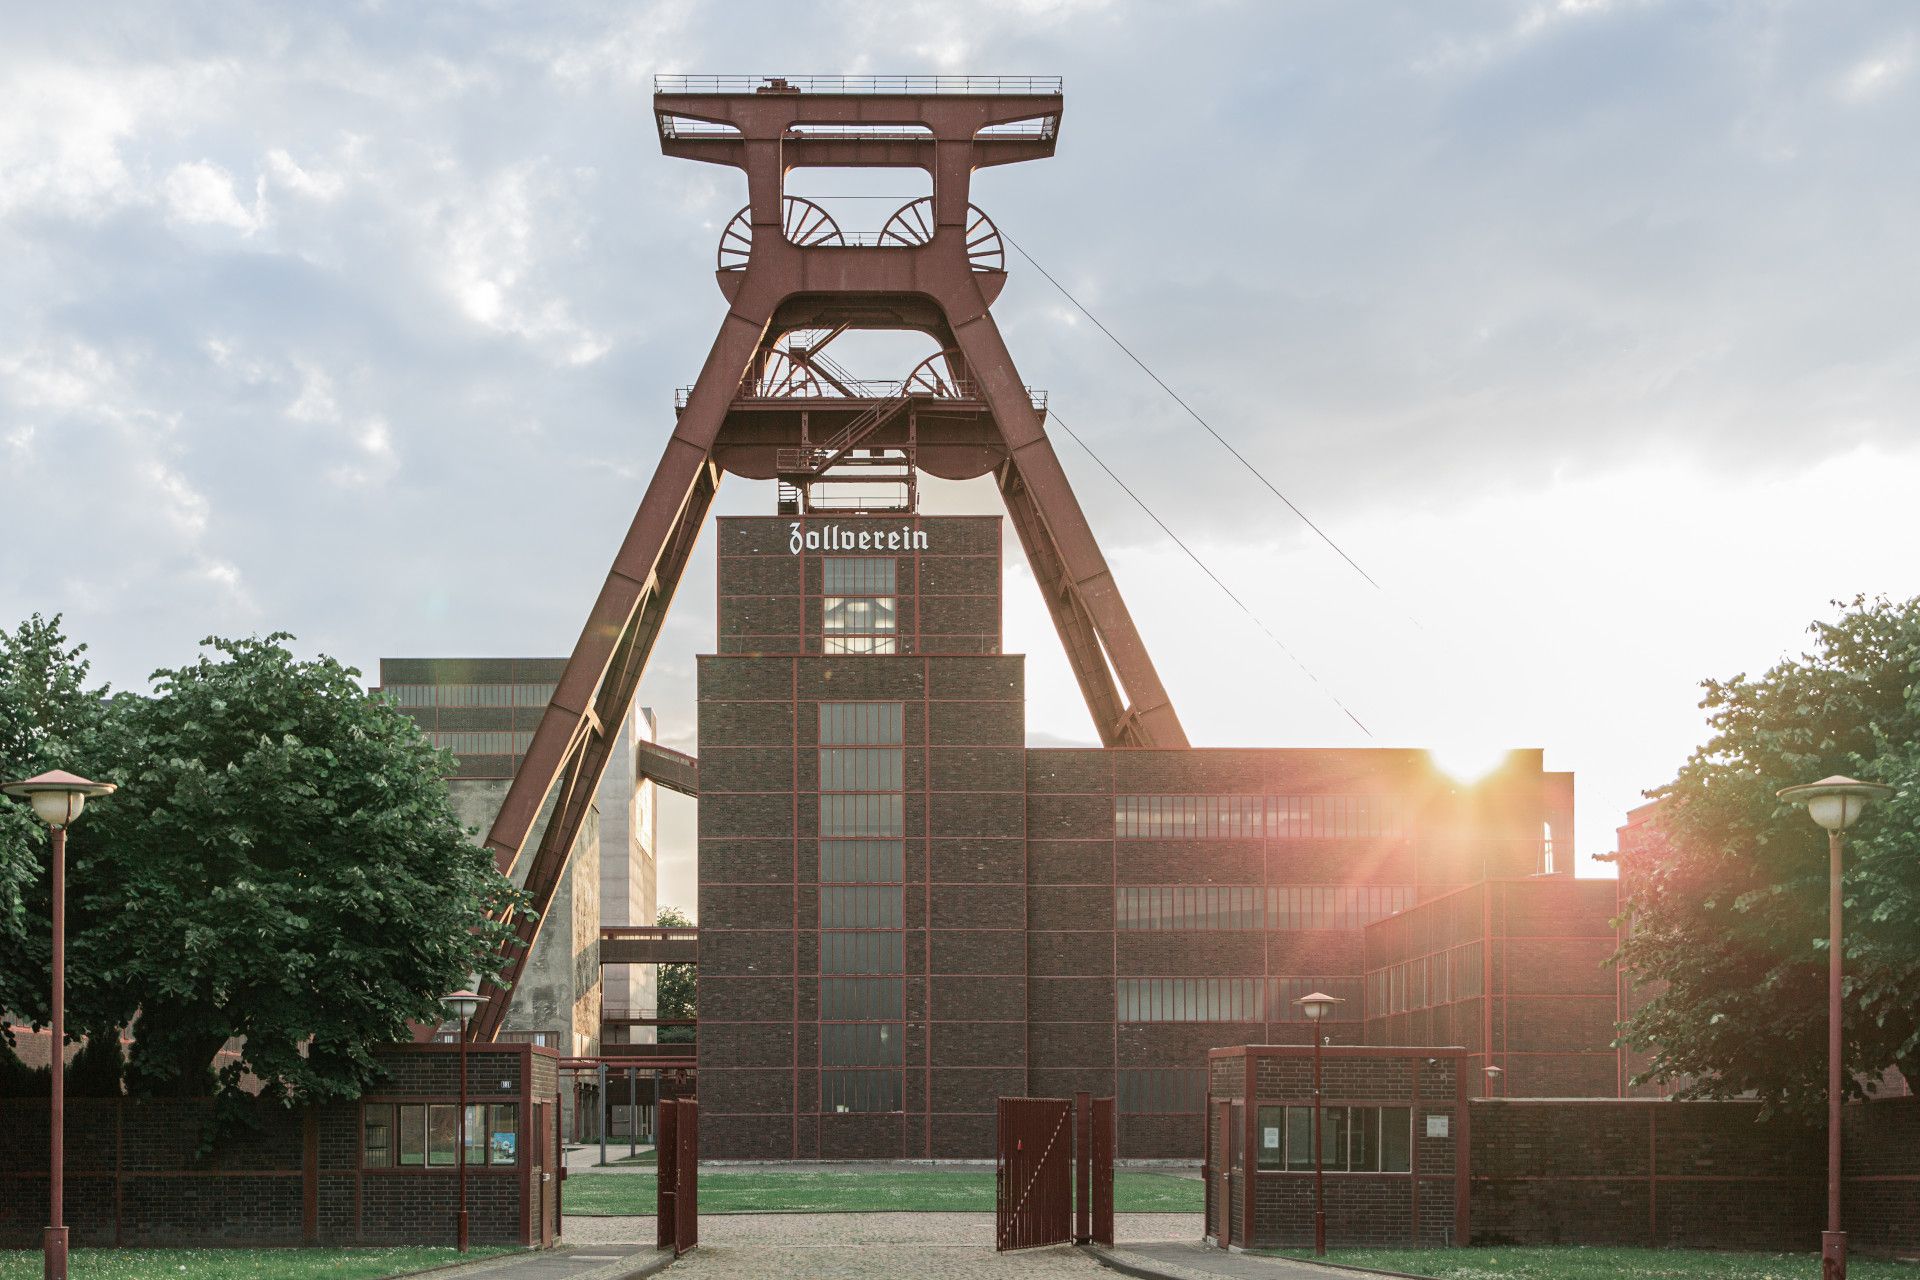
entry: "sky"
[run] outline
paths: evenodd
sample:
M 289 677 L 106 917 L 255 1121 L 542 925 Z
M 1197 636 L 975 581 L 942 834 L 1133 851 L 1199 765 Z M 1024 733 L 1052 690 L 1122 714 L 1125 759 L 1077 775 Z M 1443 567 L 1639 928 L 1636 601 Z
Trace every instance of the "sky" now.
M 116 688 L 191 659 L 202 636 L 280 631 L 374 673 L 380 656 L 567 653 L 724 312 L 710 273 L 719 232 L 745 198 L 742 174 L 660 157 L 648 101 L 657 72 L 1061 74 L 1067 96 L 1057 157 L 977 174 L 975 202 L 1366 571 L 1370 586 L 1020 256 L 995 312 L 1027 383 L 1050 390 L 1058 451 L 1196 745 L 1426 746 L 1460 762 L 1523 746 L 1576 773 L 1582 874 L 1645 789 L 1666 781 L 1705 733 L 1697 685 L 1800 652 L 1807 623 L 1857 594 L 1920 594 L 1920 165 L 1920 11 L 1899 1 L 1373 3 L 823 0 L 817 3 L 0 4 L 0 625 L 56 611 Z M 1095 741 L 1040 599 L 1015 548 L 1008 558 L 1005 650 L 1027 653 L 1031 742 Z M 693 655 L 713 648 L 712 539 L 703 540 L 642 689 L 668 744 L 695 751 Z M 661 902 L 693 906 L 691 801 L 664 798 Z M 1060 428 L 1069 426 L 1248 606 L 1243 613 Z M 990 483 L 932 486 L 937 510 L 997 512 Z M 770 486 L 730 480 L 720 512 L 771 514 Z M 919 353 L 879 343 L 856 373 L 899 378 Z M 846 230 L 876 230 L 892 205 L 876 198 L 837 208 Z M 913 196 L 925 180 L 899 173 L 866 194 Z

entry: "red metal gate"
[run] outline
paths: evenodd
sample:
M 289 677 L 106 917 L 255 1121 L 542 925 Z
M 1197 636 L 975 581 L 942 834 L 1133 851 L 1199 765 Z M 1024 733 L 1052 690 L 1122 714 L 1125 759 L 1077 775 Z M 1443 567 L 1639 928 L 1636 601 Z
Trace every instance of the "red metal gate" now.
M 1090 1100 L 1089 1182 L 1091 1191 L 1083 1190 L 1083 1198 L 1091 1201 L 1088 1239 L 1081 1242 L 1111 1245 L 1115 1242 L 1114 1215 L 1115 1099 L 1109 1097 Z
M 698 1127 L 697 1104 L 694 1099 L 660 1100 L 657 1105 L 656 1130 L 656 1232 L 658 1248 L 673 1248 L 676 1257 L 698 1244 Z
M 1071 1102 L 1065 1099 L 1001 1098 L 998 1104 L 996 1182 L 996 1249 L 1002 1251 L 1071 1242 L 1073 1235 Z

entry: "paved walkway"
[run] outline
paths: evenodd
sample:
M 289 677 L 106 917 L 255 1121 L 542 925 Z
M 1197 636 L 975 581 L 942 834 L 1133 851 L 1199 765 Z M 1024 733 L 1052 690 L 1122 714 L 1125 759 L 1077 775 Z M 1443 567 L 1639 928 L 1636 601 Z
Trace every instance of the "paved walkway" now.
M 650 1235 L 645 1244 L 560 1247 L 484 1261 L 443 1273 L 445 1280 L 536 1280 L 622 1280 L 647 1270 L 651 1264 L 664 1264 L 667 1256 L 655 1248 Z
M 1115 1248 L 1101 1251 L 1110 1259 L 1132 1269 L 1176 1280 L 1333 1280 L 1337 1277 L 1350 1277 L 1354 1274 L 1294 1260 L 1260 1257 L 1210 1248 L 1198 1242 L 1150 1242 L 1130 1243 L 1122 1237 Z
M 783 1245 L 808 1250 L 850 1245 L 912 1245 L 931 1248 L 977 1247 L 992 1251 L 994 1215 L 987 1213 L 915 1212 L 871 1213 L 703 1214 L 700 1221 L 701 1246 Z M 623 1242 L 650 1242 L 655 1239 L 655 1220 L 651 1215 L 612 1217 L 569 1216 L 565 1221 L 564 1238 L 568 1245 L 581 1248 Z M 1201 1214 L 1124 1214 L 1116 1214 L 1116 1236 L 1122 1243 L 1198 1239 L 1202 1228 Z

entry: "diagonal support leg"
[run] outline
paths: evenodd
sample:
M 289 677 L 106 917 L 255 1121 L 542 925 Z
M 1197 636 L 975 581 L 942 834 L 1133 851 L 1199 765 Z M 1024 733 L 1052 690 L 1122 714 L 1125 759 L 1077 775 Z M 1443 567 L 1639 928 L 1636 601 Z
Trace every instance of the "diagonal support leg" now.
M 1067 652 L 1068 658 L 1104 746 L 1128 745 L 1126 708 L 1090 618 L 1074 591 L 1036 505 L 1017 472 L 1003 466 L 997 478 L 1009 515 Z
M 554 809 L 524 881 L 530 915 L 517 920 L 500 979 L 480 987 L 487 1000 L 469 1026 L 469 1039 L 490 1042 L 498 1032 L 508 1011 L 506 993 L 517 982 L 551 902 L 674 593 L 717 489 L 719 472 L 709 453 L 742 375 L 766 328 L 766 314 L 753 318 L 736 310 L 728 315 L 620 549 L 485 842 L 502 874 L 511 874 L 547 796 L 554 795 Z
M 1188 747 L 1187 737 L 1075 496 L 991 315 L 982 306 L 972 317 L 953 326 L 953 334 L 982 389 L 1009 452 L 1001 484 L 1002 492 L 1025 491 L 1042 545 L 1050 543 L 1060 579 L 1101 644 L 1131 704 L 1117 722 L 1089 693 L 1089 706 L 1108 745 Z M 1083 692 L 1112 683 L 1097 654 L 1087 655 L 1068 625 L 1076 616 L 1048 600 Z M 1022 540 L 1032 558 L 1034 546 L 1023 529 Z M 1047 570 L 1036 560 L 1036 577 Z

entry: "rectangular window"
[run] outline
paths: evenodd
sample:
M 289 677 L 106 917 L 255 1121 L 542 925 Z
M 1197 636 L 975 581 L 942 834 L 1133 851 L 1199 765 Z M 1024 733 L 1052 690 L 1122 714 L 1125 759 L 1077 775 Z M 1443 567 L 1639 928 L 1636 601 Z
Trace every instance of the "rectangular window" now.
M 903 983 L 901 978 L 868 978 L 822 977 L 819 984 L 820 1018 L 825 1021 L 899 1020 L 903 1015 Z
M 904 731 L 904 706 L 898 702 L 823 702 L 818 705 L 819 726 L 818 739 L 821 746 L 902 746 Z
M 1312 1150 L 1313 1122 L 1312 1112 L 1309 1107 L 1286 1107 L 1286 1167 L 1290 1170 L 1310 1170 L 1314 1167 Z
M 1406 1107 L 1380 1108 L 1380 1167 L 1383 1172 L 1409 1172 L 1412 1134 L 1412 1111 Z
M 890 557 L 823 557 L 823 595 L 893 596 L 897 594 L 897 559 Z
M 497 1103 L 489 1106 L 488 1149 L 488 1162 L 497 1165 L 511 1165 L 517 1163 L 518 1143 L 518 1103 Z
M 903 879 L 903 846 L 899 841 L 872 840 L 823 839 L 819 845 L 820 883 L 897 883 Z
M 1204 1069 L 1191 1069 L 1122 1069 L 1116 1073 L 1117 1109 L 1124 1114 L 1204 1114 L 1206 1080 Z
M 1383 796 L 1120 795 L 1115 797 L 1115 836 L 1121 839 L 1271 839 L 1396 837 L 1405 834 L 1397 800 Z
M 403 1167 L 424 1165 L 426 1161 L 426 1109 L 423 1105 L 410 1104 L 397 1106 L 397 1140 L 398 1164 Z
M 1334 1170 L 1345 1171 L 1348 1166 L 1347 1140 L 1348 1136 L 1348 1107 L 1322 1107 L 1321 1128 L 1322 1168 L 1330 1171 Z
M 823 794 L 820 798 L 820 835 L 824 837 L 900 837 L 904 834 L 904 806 L 902 794 Z
M 887 1023 L 825 1023 L 820 1028 L 822 1065 L 828 1067 L 879 1066 L 900 1066 L 903 1060 L 903 1037 L 901 1024 Z
M 883 1070 L 823 1070 L 821 1074 L 821 1110 L 830 1113 L 862 1113 L 895 1112 L 902 1110 L 902 1078 L 900 1072 Z
M 487 1161 L 488 1123 L 485 1104 L 469 1104 L 466 1109 L 465 1121 L 463 1133 L 464 1140 L 463 1159 L 468 1165 L 484 1165 Z
M 819 789 L 824 792 L 880 792 L 901 790 L 903 781 L 903 752 L 900 748 L 858 749 L 819 749 Z
M 1264 1106 L 1257 1109 L 1256 1122 L 1256 1168 L 1262 1170 L 1279 1170 L 1285 1168 L 1286 1107 Z
M 427 1107 L 428 1151 L 428 1164 L 454 1166 L 458 1132 L 458 1107 L 452 1104 L 432 1104 Z
M 899 886 L 823 886 L 819 891 L 820 928 L 825 929 L 889 929 L 902 927 L 903 889 Z
M 903 935 L 896 932 L 845 932 L 819 934 L 820 970 L 821 974 L 899 974 L 903 967 Z
M 393 1123 L 394 1107 L 388 1104 L 368 1104 L 363 1107 L 363 1162 L 366 1167 L 373 1168 L 391 1167 L 394 1162 L 393 1137 Z

